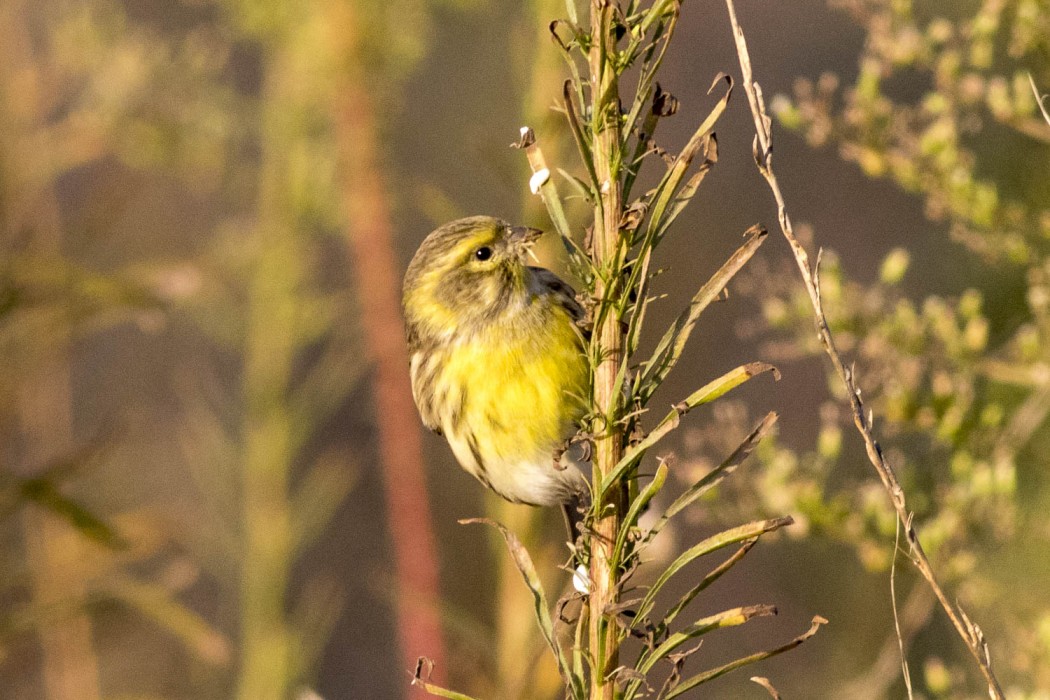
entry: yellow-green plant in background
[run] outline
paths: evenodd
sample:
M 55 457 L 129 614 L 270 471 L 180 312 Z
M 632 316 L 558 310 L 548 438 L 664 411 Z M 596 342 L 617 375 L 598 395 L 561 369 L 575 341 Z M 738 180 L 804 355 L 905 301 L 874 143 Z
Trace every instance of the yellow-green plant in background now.
M 1039 553 L 1046 548 L 1045 422 L 1050 411 L 1046 382 L 1047 254 L 1050 184 L 1041 174 L 1050 160 L 1050 127 L 1039 113 L 1031 81 L 1044 87 L 1050 79 L 1050 5 L 1042 0 L 971 3 L 859 2 L 840 0 L 830 4 L 846 11 L 866 31 L 856 79 L 845 86 L 835 73 L 797 81 L 794 97 L 773 99 L 774 112 L 783 124 L 801 132 L 812 146 L 835 145 L 842 158 L 923 198 L 927 217 L 962 246 L 937 240 L 934 269 L 951 270 L 941 292 L 914 299 L 913 258 L 932 254 L 899 247 L 887 252 L 875 283 L 862 284 L 848 278 L 845 260 L 830 252 L 824 256 L 822 292 L 832 305 L 831 330 L 857 360 L 856 369 L 877 416 L 885 421 L 886 450 L 903 469 L 901 476 L 932 561 L 975 619 L 979 617 L 996 645 L 993 657 L 1009 691 L 1026 698 L 1048 683 L 1047 605 L 1041 591 L 1048 576 Z M 875 484 L 864 485 L 847 466 L 855 455 L 842 445 L 843 413 L 829 402 L 817 446 L 807 451 L 767 442 L 759 452 L 767 467 L 755 486 L 735 492 L 737 508 L 790 509 L 802 515 L 813 532 L 849 544 L 870 570 L 885 571 L 896 557 L 890 544 L 895 525 Z M 841 693 L 890 694 L 902 676 L 898 635 L 907 643 L 929 628 L 935 602 L 921 582 L 913 584 L 900 608 L 900 633 L 890 635 L 872 665 Z M 785 285 L 778 270 L 765 269 L 746 280 L 754 295 L 761 297 L 765 320 L 780 333 L 791 332 L 797 348 L 819 353 L 819 345 L 800 322 L 811 314 L 807 297 Z M 925 672 L 911 674 L 913 688 L 936 697 L 958 697 L 966 685 L 963 663 L 952 651 L 928 643 L 908 646 L 906 659 Z M 912 95 L 899 89 L 902 83 L 928 79 L 929 88 Z

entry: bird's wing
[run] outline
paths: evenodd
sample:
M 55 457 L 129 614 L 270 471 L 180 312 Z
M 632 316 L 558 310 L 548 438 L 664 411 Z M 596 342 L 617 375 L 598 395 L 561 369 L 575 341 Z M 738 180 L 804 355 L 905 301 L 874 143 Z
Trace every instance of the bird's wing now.
M 434 410 L 432 392 L 435 372 L 437 368 L 436 362 L 427 360 L 429 353 L 420 350 L 410 337 L 409 346 L 412 351 L 410 359 L 410 374 L 413 397 L 423 423 L 429 429 L 439 435 L 444 435 L 437 415 Z
M 576 299 L 575 290 L 551 271 L 544 268 L 529 267 L 543 288 L 547 289 L 557 302 L 577 325 L 582 327 L 586 317 L 586 312 Z M 589 338 L 589 331 L 583 330 L 585 338 Z

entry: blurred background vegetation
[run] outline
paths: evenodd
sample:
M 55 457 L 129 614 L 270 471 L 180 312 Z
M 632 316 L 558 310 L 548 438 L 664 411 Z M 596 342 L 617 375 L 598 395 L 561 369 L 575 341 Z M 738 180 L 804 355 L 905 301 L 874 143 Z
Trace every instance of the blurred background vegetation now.
M 565 11 L 562 0 L 502 3 L 485 0 L 225 0 L 4 0 L 0 8 L 0 496 L 0 696 L 7 698 L 288 698 L 312 688 L 324 698 L 405 698 L 415 656 L 427 654 L 456 686 L 484 698 L 557 698 L 558 680 L 533 629 L 528 595 L 491 533 L 454 522 L 486 511 L 520 531 L 555 591 L 565 583 L 558 516 L 496 502 L 455 465 L 441 438 L 422 434 L 409 404 L 396 304 L 402 267 L 429 229 L 455 216 L 484 212 L 545 227 L 521 154 L 507 148 L 523 122 L 535 128 L 552 163 L 559 163 L 566 138 L 553 104 L 564 76 L 546 25 Z M 777 168 L 793 213 L 828 250 L 823 278 L 830 319 L 858 374 L 935 566 L 952 594 L 987 632 L 996 669 L 1011 698 L 1046 698 L 1050 680 L 1050 488 L 1046 455 L 1050 450 L 1050 126 L 1040 120 L 1028 78 L 1050 93 L 1050 4 L 1045 0 L 805 0 L 740 6 L 757 72 L 778 119 Z M 757 357 L 777 363 L 785 378 L 690 417 L 671 465 L 684 479 L 722 459 L 767 409 L 781 412 L 780 433 L 692 518 L 697 531 L 790 512 L 800 524 L 760 548 L 708 594 L 710 609 L 775 600 L 781 615 L 705 643 L 705 666 L 752 648 L 755 635 L 788 639 L 819 613 L 832 622 L 807 645 L 760 668 L 787 698 L 901 697 L 904 692 L 889 594 L 895 523 L 826 374 L 785 247 L 772 241 L 727 302 L 708 312 L 687 359 L 702 377 Z M 664 326 L 756 221 L 775 224 L 775 213 L 751 161 L 750 116 L 739 98 L 722 121 L 719 164 L 668 244 L 654 328 Z M 982 697 L 965 652 L 902 557 L 895 575 L 901 624 L 916 689 L 926 697 Z M 689 1 L 664 76 L 686 115 L 700 114 L 713 75 L 737 65 L 722 3 Z M 710 686 L 716 697 L 766 697 L 763 689 L 731 675 Z M 694 122 L 679 116 L 662 133 L 668 147 L 682 145 Z M 668 404 L 693 380 L 684 372 L 665 389 Z

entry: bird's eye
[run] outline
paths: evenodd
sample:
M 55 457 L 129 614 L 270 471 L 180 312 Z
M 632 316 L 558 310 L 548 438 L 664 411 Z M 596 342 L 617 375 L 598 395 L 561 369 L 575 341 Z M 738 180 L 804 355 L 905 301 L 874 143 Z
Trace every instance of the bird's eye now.
M 477 249 L 474 253 L 475 258 L 480 261 L 485 261 L 489 260 L 492 256 L 492 250 L 489 246 L 484 246 Z

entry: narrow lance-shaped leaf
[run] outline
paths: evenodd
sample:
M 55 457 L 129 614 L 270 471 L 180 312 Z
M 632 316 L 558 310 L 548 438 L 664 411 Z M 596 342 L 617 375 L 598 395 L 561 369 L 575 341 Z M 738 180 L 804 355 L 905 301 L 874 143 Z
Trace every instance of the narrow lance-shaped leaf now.
M 643 673 L 648 673 L 656 663 L 690 640 L 714 630 L 743 624 L 755 617 L 777 615 L 776 607 L 769 605 L 755 605 L 732 609 L 698 620 L 681 631 L 671 635 L 662 643 L 650 652 L 643 652 L 642 659 L 637 669 Z
M 337 510 L 349 494 L 356 480 L 358 470 L 340 460 L 333 460 L 323 456 L 308 469 L 302 479 L 301 484 L 293 496 L 291 504 L 292 530 L 294 539 L 293 546 L 296 551 L 300 552 L 310 545 L 324 530 Z
M 565 214 L 561 199 L 546 162 L 545 156 L 536 141 L 535 133 L 528 127 L 522 127 L 519 140 L 511 146 L 524 150 L 533 174 L 530 184 L 533 193 L 539 195 L 547 210 L 548 214 L 569 254 L 572 271 L 576 276 L 585 281 L 592 279 L 593 271 L 587 257 L 573 238 L 570 225 Z
M 584 640 L 587 626 L 580 621 L 575 625 L 574 638 L 574 642 L 572 650 L 572 666 L 574 675 L 579 678 L 585 678 L 584 660 L 586 651 Z
M 742 546 L 737 551 L 709 573 L 695 586 L 682 596 L 664 615 L 658 625 L 659 629 L 666 630 L 677 617 L 679 613 L 687 607 L 697 595 L 708 587 L 726 573 L 748 553 L 758 541 L 758 537 L 750 540 L 745 540 Z
M 573 697 L 582 700 L 584 696 L 582 680 L 573 675 L 569 664 L 555 638 L 548 602 L 541 582 L 528 552 L 515 534 L 503 525 L 489 518 L 475 518 L 458 521 L 462 524 L 485 524 L 496 528 L 503 537 L 516 566 L 521 574 L 534 599 L 534 611 L 544 639 L 554 654 L 560 672 Z
M 773 700 L 781 700 L 781 696 L 779 693 L 769 680 L 768 678 L 756 676 L 752 676 L 749 680 L 764 688 L 770 695 Z
M 659 120 L 664 116 L 671 116 L 671 111 L 664 115 L 657 111 L 657 107 L 654 103 L 638 131 L 636 135 L 636 144 L 631 155 L 625 164 L 626 170 L 622 186 L 622 192 L 625 201 L 629 199 L 635 183 L 647 156 L 657 151 L 653 139 Z M 660 87 L 657 83 L 656 87 L 658 96 Z
M 586 104 L 585 96 L 583 90 L 583 83 L 577 63 L 572 51 L 573 47 L 580 48 L 580 39 L 582 35 L 576 21 L 568 22 L 564 20 L 553 20 L 549 25 L 549 30 L 555 43 L 559 48 L 571 75 L 571 82 L 576 91 L 577 104 L 582 105 Z M 567 44 L 558 33 L 559 27 L 567 27 L 572 33 L 573 37 Z
M 732 78 L 721 73 L 712 84 L 711 90 L 724 78 L 728 86 L 725 93 L 694 133 L 659 183 L 654 193 L 645 236 L 642 244 L 643 248 L 650 246 L 663 223 L 666 209 L 679 188 L 693 160 L 705 143 L 716 122 L 725 110 L 732 91 Z
M 441 687 L 426 681 L 414 679 L 412 683 L 415 686 L 420 687 L 429 694 L 436 697 L 446 698 L 450 700 L 477 700 L 477 699 L 467 695 Z
M 637 349 L 649 304 L 652 300 L 649 296 L 650 270 L 652 251 L 648 250 L 642 253 L 641 257 L 633 262 L 639 272 L 639 280 L 636 287 L 636 299 L 633 311 L 630 315 L 629 325 L 625 345 L 627 358 L 632 357 Z
M 578 18 L 575 0 L 565 0 L 566 10 L 570 22 L 574 25 L 578 23 Z
M 684 552 L 662 572 L 647 593 L 640 604 L 635 619 L 642 619 L 649 614 L 658 593 L 669 580 L 684 567 L 696 559 L 735 543 L 755 538 L 793 523 L 793 519 L 788 516 L 756 521 L 712 535 Z
M 677 362 L 701 313 L 721 292 L 735 275 L 752 257 L 766 238 L 767 233 L 763 228 L 753 227 L 746 232 L 747 240 L 700 289 L 687 307 L 660 340 L 650 360 L 645 363 L 643 373 L 638 385 L 638 394 L 643 403 L 649 399 Z
M 638 46 L 645 37 L 654 24 L 663 19 L 671 12 L 675 12 L 680 0 L 657 0 L 642 16 L 635 35 L 627 48 L 628 55 L 637 50 Z
M 336 624 L 341 620 L 347 597 L 342 581 L 336 577 L 325 574 L 320 574 L 307 579 L 296 597 L 289 620 L 293 636 L 293 668 L 302 669 L 316 668 L 330 640 Z
M 194 611 L 180 603 L 170 591 L 160 585 L 138 581 L 128 576 L 120 574 L 108 577 L 101 586 L 102 591 L 132 608 L 181 641 L 184 647 L 198 658 L 213 666 L 225 666 L 230 660 L 230 646 L 225 636 Z
M 774 412 L 769 412 L 759 424 L 725 460 L 698 480 L 676 499 L 653 525 L 646 537 L 646 541 L 653 539 L 662 529 L 670 519 L 689 506 L 728 476 L 744 461 L 776 422 L 778 415 Z
M 786 644 L 771 650 L 760 652 L 750 655 L 697 675 L 681 683 L 665 696 L 666 700 L 678 697 L 701 684 L 719 677 L 739 668 L 780 654 L 795 648 L 811 638 L 827 620 L 816 615 L 812 622 L 811 628 Z
M 305 374 L 290 391 L 289 408 L 295 428 L 292 432 L 292 450 L 297 452 L 316 436 L 313 431 L 318 430 L 317 426 L 322 425 L 342 406 L 346 398 L 365 375 L 370 365 L 362 360 L 360 352 L 360 342 L 357 338 L 343 337 L 335 339 L 305 370 Z
M 114 549 L 124 549 L 129 545 L 117 531 L 102 519 L 74 500 L 64 495 L 49 478 L 35 478 L 21 481 L 18 490 L 23 499 L 34 502 L 64 520 L 81 534 L 101 544 Z
M 563 105 L 568 123 L 580 156 L 587 170 L 592 186 L 596 191 L 600 186 L 594 169 L 593 158 L 589 143 L 583 133 L 583 128 L 576 110 L 572 88 L 573 80 L 566 80 L 563 87 Z
M 769 371 L 777 372 L 774 367 L 765 363 L 754 362 L 736 368 L 701 388 L 676 405 L 670 413 L 639 443 L 628 451 L 601 483 L 597 493 L 602 494 L 633 468 L 649 449 L 667 434 L 678 427 L 682 415 L 699 406 L 719 398 L 756 375 Z
M 712 134 L 703 141 L 705 158 L 697 172 L 693 174 L 687 182 L 673 197 L 652 236 L 651 245 L 658 245 L 672 225 L 694 196 L 703 180 L 717 161 L 718 151 L 716 135 Z
M 626 516 L 623 520 L 613 553 L 614 561 L 621 561 L 624 547 L 627 539 L 643 510 L 661 489 L 665 483 L 668 472 L 666 461 L 661 461 L 652 480 L 646 486 L 632 501 Z
M 752 362 L 734 369 L 708 385 L 698 390 L 676 405 L 635 449 L 642 450 L 648 449 L 679 425 L 681 417 L 698 406 L 714 401 L 755 376 L 767 372 L 772 372 L 775 378 L 779 380 L 779 372 L 775 367 L 763 362 Z
M 624 136 L 626 140 L 635 129 L 642 111 L 649 102 L 653 92 L 656 75 L 662 63 L 680 15 L 680 4 L 676 2 L 669 20 L 657 30 L 657 38 L 647 51 L 639 75 L 639 80 L 634 101 L 624 121 Z M 624 182 L 624 198 L 628 197 L 641 164 L 642 157 L 648 148 L 660 116 L 669 116 L 673 111 L 666 114 L 662 113 L 659 105 L 653 104 L 642 126 L 641 132 L 636 135 L 637 141 Z
M 594 201 L 594 194 L 589 188 L 587 184 L 562 168 L 557 168 L 558 172 L 565 180 L 576 192 L 579 197 L 590 203 Z

